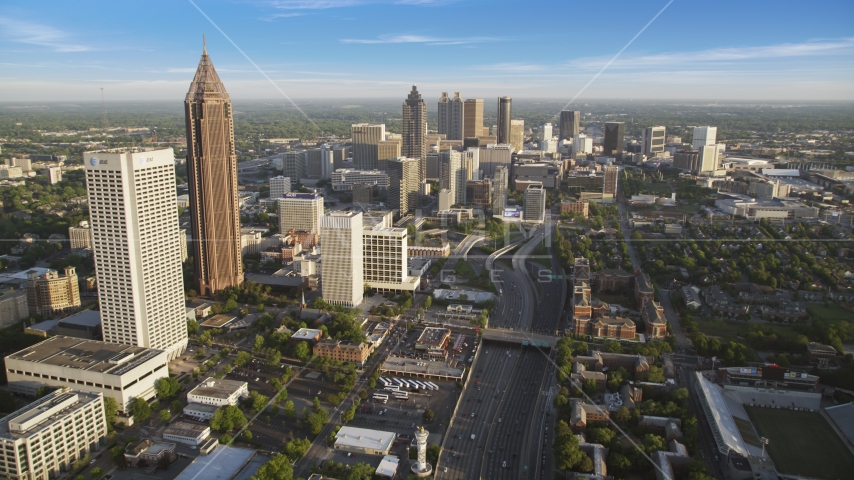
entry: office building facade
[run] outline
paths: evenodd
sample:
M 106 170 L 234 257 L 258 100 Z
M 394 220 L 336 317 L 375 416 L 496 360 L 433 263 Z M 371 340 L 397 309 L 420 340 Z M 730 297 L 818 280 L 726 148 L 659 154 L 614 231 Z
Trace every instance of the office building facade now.
M 525 125 L 523 119 L 515 119 L 510 121 L 510 137 L 509 142 L 514 152 L 520 152 L 524 150 Z
M 397 291 L 401 290 L 414 291 L 420 281 L 420 277 L 409 277 L 407 257 L 408 247 L 407 230 L 403 228 L 388 227 L 381 225 L 365 226 L 362 233 L 363 247 L 363 280 L 368 287 L 384 291 Z
M 430 155 L 438 155 L 439 169 L 440 189 L 446 189 L 450 191 L 452 196 L 452 202 L 455 204 L 464 203 L 465 199 L 465 193 L 460 187 L 465 183 L 462 165 L 462 155 L 459 151 L 449 150 Z
M 502 215 L 507 204 L 507 197 L 509 182 L 509 167 L 502 165 L 495 168 L 495 173 L 493 177 L 493 201 L 492 206 L 494 215 Z
M 620 156 L 624 153 L 624 138 L 625 126 L 624 122 L 606 122 L 604 130 L 603 151 L 605 155 Z
M 363 220 L 362 213 L 335 211 L 321 217 L 320 224 L 320 235 L 323 240 L 323 246 L 321 267 L 322 281 L 322 295 L 325 301 L 331 304 L 355 307 L 362 303 L 364 292 L 363 253 Z
M 292 230 L 299 230 L 317 233 L 319 229 L 320 218 L 324 215 L 324 200 L 322 196 L 314 194 L 288 193 L 278 200 L 278 208 L 279 232 L 285 232 Z
M 184 290 L 175 181 L 174 154 L 172 148 L 158 150 L 121 150 L 84 153 L 92 239 L 104 341 L 165 350 L 170 359 L 176 358 L 187 346 L 187 335 Z
M 10 479 L 20 479 L 45 480 L 59 477 L 65 472 L 71 471 L 73 463 L 107 444 L 107 426 L 102 395 L 67 389 L 59 389 L 4 417 L 0 423 L 0 444 L 3 448 L 0 454 L 0 475 Z
M 42 275 L 32 272 L 28 272 L 27 291 L 28 310 L 33 314 L 48 317 L 61 313 L 72 312 L 81 306 L 81 299 L 79 291 L 78 280 L 74 267 L 65 267 L 63 276 L 53 269 Z
M 500 166 L 510 167 L 514 147 L 509 144 L 490 144 L 483 148 L 477 149 L 478 159 L 478 168 L 482 173 L 484 177 L 494 177 L 496 168 Z M 471 179 L 479 179 L 479 177 L 468 178 Z
M 353 164 L 355 169 L 362 170 L 374 170 L 378 168 L 379 156 L 379 143 L 385 141 L 385 124 L 374 124 L 360 123 L 351 125 L 351 134 L 353 145 Z
M 593 153 L 593 139 L 584 134 L 578 134 L 573 137 L 572 150 L 573 155 L 584 154 L 589 154 Z
M 307 153 L 304 149 L 299 151 L 292 151 L 286 152 L 282 158 L 282 166 L 283 176 L 290 178 L 292 183 L 298 183 L 307 176 L 306 173 Z
M 466 99 L 464 103 L 464 123 L 463 134 L 464 138 L 480 137 L 484 136 L 483 129 L 483 99 Z
M 402 141 L 401 156 L 412 159 L 418 159 L 420 164 L 418 181 L 420 183 L 424 181 L 426 177 L 426 162 L 427 144 L 426 140 L 427 130 L 427 115 L 426 104 L 414 84 L 412 89 L 404 103 L 402 109 Z
M 694 127 L 693 133 L 692 146 L 694 150 L 701 150 L 702 147 L 709 145 L 716 145 L 716 139 L 717 127 L 707 126 L 702 126 L 700 127 Z
M 285 177 L 280 175 L 280 176 L 270 178 L 270 199 L 276 199 L 281 198 L 287 193 L 291 193 L 291 181 L 289 177 Z
M 528 186 L 524 193 L 523 206 L 524 221 L 539 223 L 544 221 L 546 200 L 546 189 L 540 184 L 533 184 Z
M 27 294 L 26 290 L 17 290 L 0 295 L 0 328 L 5 328 L 29 317 Z
M 510 140 L 512 101 L 510 97 L 504 96 L 498 98 L 497 132 L 495 134 L 497 137 L 497 142 L 500 144 L 508 144 Z
M 69 227 L 69 233 L 70 247 L 72 250 L 83 249 L 92 249 L 92 236 L 88 221 L 81 221 L 77 226 Z
M 334 191 L 346 191 L 353 190 L 355 185 L 366 185 L 375 186 L 386 189 L 389 185 L 389 177 L 386 172 L 378 170 L 367 170 L 339 169 L 333 173 L 332 180 L 332 186 Z
M 492 181 L 489 179 L 485 179 L 481 180 L 469 180 L 465 182 L 465 189 L 466 203 L 484 208 L 489 208 L 492 203 Z
M 618 188 L 619 172 L 619 167 L 615 165 L 609 165 L 604 168 L 603 193 L 605 195 L 616 196 Z
M 389 183 L 388 194 L 388 207 L 393 210 L 399 210 L 401 217 L 411 210 L 419 206 L 420 196 L 419 188 L 420 184 L 419 178 L 420 164 L 424 163 L 417 159 L 401 157 L 388 162 Z
M 200 295 L 212 295 L 224 289 L 240 285 L 243 281 L 243 271 L 240 241 L 240 228 L 237 169 L 237 158 L 235 154 L 231 100 L 217 74 L 205 48 L 185 100 L 188 181 L 189 189 L 195 273 Z
M 642 153 L 650 157 L 656 156 L 664 152 L 666 129 L 664 126 L 658 126 L 645 128 L 642 135 Z
M 463 126 L 464 122 L 463 111 L 463 101 L 460 96 L 460 92 L 455 92 L 454 97 L 449 99 L 447 92 L 443 92 L 438 104 L 438 128 L 437 130 L 440 135 L 445 135 L 445 139 L 450 140 L 463 140 Z
M 580 118 L 580 111 L 567 111 L 565 110 L 560 112 L 559 129 L 559 140 L 570 140 L 579 134 Z

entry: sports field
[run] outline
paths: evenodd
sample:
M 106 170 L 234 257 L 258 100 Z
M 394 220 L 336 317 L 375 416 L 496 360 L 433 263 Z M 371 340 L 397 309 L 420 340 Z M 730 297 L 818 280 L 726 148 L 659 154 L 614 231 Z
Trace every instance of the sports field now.
M 768 451 L 777 468 L 780 473 L 799 475 L 808 477 L 832 480 L 847 478 L 854 470 L 854 455 L 847 449 L 827 422 L 819 413 L 745 406 L 744 407 L 759 435 L 769 439 Z

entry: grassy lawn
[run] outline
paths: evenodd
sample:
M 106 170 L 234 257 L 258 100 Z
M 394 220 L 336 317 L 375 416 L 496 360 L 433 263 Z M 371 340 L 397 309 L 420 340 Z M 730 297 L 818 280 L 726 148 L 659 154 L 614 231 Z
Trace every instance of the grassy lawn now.
M 679 206 L 676 210 L 681 211 L 683 211 L 687 213 L 695 213 L 700 211 L 701 207 L 702 206 L 691 204 L 684 204 Z
M 807 309 L 810 314 L 817 318 L 825 321 L 829 323 L 837 323 L 849 321 L 854 317 L 854 313 L 847 310 L 837 304 L 832 304 L 828 306 L 820 305 L 807 305 Z
M 719 320 L 713 320 L 701 318 L 698 321 L 698 326 L 702 332 L 711 337 L 717 337 L 722 341 L 734 340 L 740 343 L 744 343 L 748 330 L 749 323 L 741 322 L 734 322 Z M 779 337 L 794 337 L 798 335 L 791 327 L 783 325 L 773 324 L 762 324 L 762 328 L 771 328 Z
M 744 406 L 759 435 L 769 438 L 768 452 L 780 473 L 799 475 L 815 478 L 830 479 L 850 478 L 847 473 L 854 471 L 854 457 L 819 413 Z

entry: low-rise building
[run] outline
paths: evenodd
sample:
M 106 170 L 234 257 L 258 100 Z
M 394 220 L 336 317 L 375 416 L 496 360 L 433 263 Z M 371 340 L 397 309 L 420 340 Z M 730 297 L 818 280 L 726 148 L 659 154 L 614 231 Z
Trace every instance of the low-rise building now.
M 190 403 L 183 408 L 183 415 L 197 421 L 209 421 L 220 407 L 198 403 Z
M 590 370 L 601 371 L 606 367 L 612 369 L 623 367 L 628 371 L 637 373 L 649 371 L 649 361 L 643 355 L 631 354 L 621 354 L 605 352 L 594 350 L 588 355 L 584 356 L 580 355 L 572 359 L 573 362 L 579 362 L 584 364 L 586 369 Z
M 808 357 L 813 361 L 822 364 L 826 364 L 833 359 L 838 354 L 834 347 L 814 342 L 807 343 L 807 349 Z
M 177 460 L 177 445 L 173 443 L 163 442 L 157 442 L 147 439 L 134 444 L 129 445 L 124 454 L 126 463 L 129 468 L 152 466 L 159 465 L 164 459 L 170 463 Z
M 15 324 L 29 317 L 29 313 L 26 290 L 16 290 L 0 295 L 0 328 L 5 328 Z
M 676 418 L 640 415 L 638 426 L 646 428 L 650 430 L 654 433 L 664 437 L 667 441 L 674 440 L 680 441 L 683 437 L 681 429 L 681 419 L 677 418 Z
M 665 317 L 663 307 L 652 299 L 648 299 L 643 306 L 642 314 L 645 324 L 646 335 L 648 339 L 663 339 L 667 334 L 667 321 Z
M 642 310 L 644 304 L 649 300 L 653 300 L 655 292 L 653 285 L 648 274 L 643 273 L 638 267 L 635 272 L 635 293 L 637 310 Z
M 194 424 L 186 422 L 175 422 L 167 427 L 164 431 L 162 436 L 166 440 L 170 440 L 176 442 L 193 446 L 201 445 L 210 435 L 211 431 L 210 426 Z
M 209 377 L 196 387 L 186 394 L 188 402 L 210 405 L 218 407 L 229 405 L 236 405 L 240 399 L 248 397 L 248 383 L 240 381 L 224 379 L 217 379 Z
M 588 371 L 582 363 L 575 363 L 573 366 L 571 376 L 571 380 L 578 383 L 581 388 L 587 381 L 592 380 L 595 382 L 600 392 L 604 392 L 607 385 L 607 377 L 605 373 L 596 371 Z
M 314 346 L 317 342 L 321 340 L 323 336 L 322 330 L 305 328 L 300 328 L 291 336 L 290 340 L 292 343 L 296 343 L 300 341 L 307 341 L 310 345 Z
M 700 289 L 694 286 L 688 285 L 681 288 L 682 297 L 685 304 L 689 309 L 695 310 L 702 306 L 702 301 L 700 295 Z
M 562 200 L 560 204 L 560 213 L 571 213 L 583 216 L 583 218 L 587 218 L 589 214 L 589 202 L 585 200 L 579 200 L 575 201 L 569 200 Z
M 120 412 L 126 412 L 133 398 L 138 397 L 148 400 L 155 396 L 155 384 L 158 379 L 168 376 L 167 355 L 165 351 L 133 346 L 61 336 L 55 336 L 5 357 L 5 365 L 9 391 L 33 397 L 42 386 L 65 387 L 102 394 L 116 400 Z
M 338 340 L 321 340 L 313 347 L 313 354 L 320 357 L 327 358 L 346 363 L 354 363 L 360 366 L 364 365 L 367 360 L 374 349 L 373 344 L 364 342 L 353 342 Z
M 71 469 L 73 463 L 106 443 L 107 427 L 102 394 L 98 393 L 61 388 L 0 419 L 0 446 L 5 454 L 0 457 L 0 475 L 10 479 L 25 479 L 44 480 L 58 477 Z
M 596 422 L 606 422 L 610 419 L 610 414 L 608 410 L 602 407 L 585 403 L 579 399 L 570 399 L 570 428 L 574 431 L 585 431 L 587 426 Z
M 395 437 L 395 433 L 383 431 L 343 426 L 335 436 L 334 450 L 339 450 L 356 453 L 372 455 L 388 455 L 392 447 Z
M 445 349 L 449 342 L 451 333 L 450 329 L 435 327 L 426 327 L 419 336 L 415 343 L 415 347 L 417 350 L 438 349 Z
M 596 283 L 596 292 L 624 292 L 630 290 L 634 281 L 634 276 L 622 269 L 603 269 L 595 273 Z

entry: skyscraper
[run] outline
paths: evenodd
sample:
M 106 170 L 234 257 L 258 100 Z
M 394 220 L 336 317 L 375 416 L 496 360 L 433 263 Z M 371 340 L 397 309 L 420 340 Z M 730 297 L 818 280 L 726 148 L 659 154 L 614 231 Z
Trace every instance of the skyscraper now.
M 351 125 L 351 135 L 353 146 L 353 165 L 355 169 L 362 170 L 373 170 L 378 168 L 379 156 L 379 143 L 385 140 L 385 124 L 374 124 L 360 123 Z
M 509 177 L 509 170 L 507 166 L 501 165 L 496 167 L 493 179 L 493 215 L 502 216 L 507 203 L 507 197 Z
M 704 145 L 699 148 L 698 170 L 698 174 L 703 175 L 704 173 L 707 175 L 718 169 L 718 158 L 719 160 L 718 146 L 714 144 Z
M 196 279 L 200 295 L 211 295 L 223 289 L 240 285 L 243 280 L 238 192 L 237 163 L 234 147 L 232 105 L 229 97 L 212 64 L 205 48 L 185 101 L 188 179 L 190 200 L 191 222 Z
M 426 161 L 427 144 L 426 140 L 427 128 L 427 115 L 426 104 L 417 89 L 413 84 L 412 90 L 403 104 L 402 111 L 402 141 L 401 156 L 412 159 L 418 159 L 420 163 L 419 172 L 419 183 L 426 179 Z
M 716 142 L 716 137 L 717 127 L 705 126 L 694 127 L 692 145 L 694 150 L 701 150 L 703 146 L 710 145 L 714 145 Z
M 463 177 L 463 171 L 460 152 L 453 150 L 446 150 L 437 154 L 439 157 L 440 183 L 439 189 L 446 189 L 450 191 L 452 195 L 453 203 L 458 204 L 465 203 L 465 192 L 464 188 L 465 180 Z
M 618 187 L 619 167 L 615 165 L 609 165 L 604 168 L 603 190 L 603 194 L 606 195 L 616 196 Z
M 546 123 L 540 127 L 539 132 L 539 137 L 541 141 L 551 140 L 553 137 L 553 125 L 550 123 Z
M 572 139 L 579 134 L 580 116 L 580 111 L 567 111 L 565 110 L 560 112 L 559 127 L 559 140 L 568 140 Z
M 172 148 L 158 150 L 118 150 L 84 153 L 86 179 L 103 339 L 107 342 L 134 345 L 166 351 L 169 359 L 175 359 L 187 346 L 187 334 L 177 201 L 175 193 L 174 154 Z
M 448 97 L 447 92 L 442 92 L 442 96 L 438 103 L 438 128 L 437 130 L 439 134 L 445 134 L 447 140 L 463 140 L 463 103 L 459 92 L 455 92 L 454 99 Z
M 321 217 L 320 222 L 320 234 L 323 242 L 321 270 L 322 280 L 322 295 L 324 300 L 330 304 L 354 307 L 362 303 L 364 291 L 363 254 L 363 218 L 361 213 L 353 212 L 334 211 Z
M 498 98 L 497 132 L 497 142 L 500 144 L 508 144 L 510 140 L 512 98 L 505 96 Z
M 645 128 L 642 135 L 642 153 L 648 156 L 655 156 L 664 152 L 666 130 L 664 126 L 658 126 Z
M 411 210 L 418 206 L 420 197 L 419 188 L 420 184 L 419 177 L 420 161 L 415 159 L 400 157 L 389 161 L 388 162 L 389 186 L 387 190 L 388 204 L 389 208 L 393 210 L 399 210 L 400 215 L 403 216 Z
M 603 149 L 605 155 L 611 155 L 622 156 L 624 149 L 624 136 L 625 126 L 624 122 L 606 122 L 604 132 Z
M 478 137 L 483 136 L 483 99 L 466 99 L 464 103 L 464 121 L 463 134 L 464 138 Z
M 322 196 L 308 193 L 286 193 L 284 196 L 278 199 L 278 209 L 279 231 L 286 234 L 290 230 L 307 231 L 318 233 L 320 219 L 324 212 L 324 200 Z
M 523 119 L 515 119 L 510 121 L 510 138 L 509 142 L 512 146 L 515 152 L 520 152 L 524 150 L 524 145 L 525 125 Z

